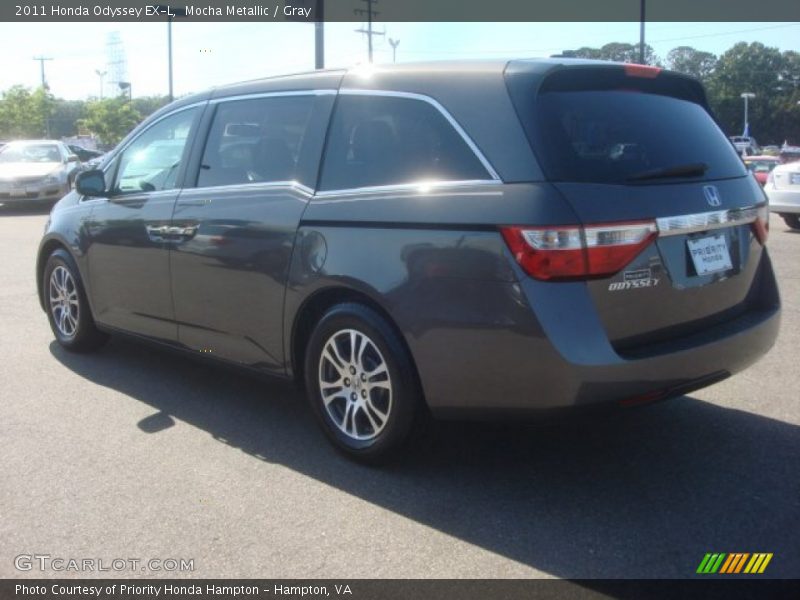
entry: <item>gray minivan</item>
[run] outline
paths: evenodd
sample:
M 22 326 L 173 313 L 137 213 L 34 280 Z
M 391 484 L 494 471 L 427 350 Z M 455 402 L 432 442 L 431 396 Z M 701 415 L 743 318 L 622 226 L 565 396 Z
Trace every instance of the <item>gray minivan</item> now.
M 338 448 L 361 460 L 378 461 L 402 449 L 421 417 L 531 411 L 604 402 L 643 403 L 689 392 L 720 380 L 752 364 L 772 346 L 779 327 L 780 301 L 766 244 L 768 215 L 765 197 L 710 114 L 702 86 L 692 78 L 646 66 L 560 59 L 413 64 L 310 73 L 235 84 L 178 100 L 141 123 L 96 169 L 80 174 L 75 189 L 55 206 L 41 244 L 35 273 L 41 302 L 58 342 L 71 351 L 92 351 L 117 331 L 302 383 L 323 430 Z

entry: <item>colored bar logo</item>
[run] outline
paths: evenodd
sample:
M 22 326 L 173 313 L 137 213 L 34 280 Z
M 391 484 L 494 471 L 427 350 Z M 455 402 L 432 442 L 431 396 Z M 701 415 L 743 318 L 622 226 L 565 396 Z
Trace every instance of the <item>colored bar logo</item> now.
M 706 553 L 703 559 L 697 569 L 696 573 L 701 574 L 759 574 L 764 573 L 767 566 L 773 557 L 773 553 Z

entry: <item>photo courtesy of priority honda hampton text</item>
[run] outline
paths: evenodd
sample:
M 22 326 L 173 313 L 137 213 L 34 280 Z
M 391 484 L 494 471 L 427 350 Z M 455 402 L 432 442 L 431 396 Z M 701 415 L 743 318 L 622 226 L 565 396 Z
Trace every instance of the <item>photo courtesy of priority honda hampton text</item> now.
M 94 169 L 79 173 L 75 188 L 55 205 L 40 246 L 36 274 L 41 302 L 59 344 L 73 351 L 98 350 L 109 334 L 124 333 L 301 383 L 325 433 L 338 449 L 359 460 L 380 461 L 404 448 L 422 418 L 540 410 L 608 402 L 637 403 L 678 395 L 712 384 L 751 365 L 773 345 L 778 330 L 781 304 L 766 243 L 768 210 L 765 194 L 713 119 L 701 84 L 689 77 L 647 66 L 552 58 L 539 60 L 451 62 L 325 71 L 241 83 L 182 98 L 149 117 Z

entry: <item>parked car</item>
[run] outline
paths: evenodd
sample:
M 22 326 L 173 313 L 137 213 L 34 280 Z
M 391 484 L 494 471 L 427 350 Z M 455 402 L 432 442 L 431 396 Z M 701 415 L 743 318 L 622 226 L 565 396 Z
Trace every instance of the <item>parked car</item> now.
M 781 148 L 779 157 L 782 163 L 786 164 L 800 160 L 800 147 L 796 146 L 790 146 L 786 145 Z
M 760 184 L 765 185 L 769 174 L 777 165 L 781 164 L 780 160 L 777 156 L 759 155 L 744 158 L 744 162 L 746 166 Z
M 80 166 L 78 157 L 70 152 L 62 142 L 49 140 L 33 140 L 29 141 L 13 141 L 0 148 L 0 202 L 12 203 L 54 202 L 69 192 Z
M 782 217 L 787 226 L 796 230 L 800 230 L 800 162 L 796 161 L 776 166 L 769 175 L 767 184 L 764 189 L 769 199 L 770 211 L 776 213 Z
M 101 156 L 104 153 L 94 150 L 87 149 L 81 146 L 73 144 L 66 144 L 71 153 L 76 155 L 81 162 L 85 163 Z
M 114 150 L 101 169 L 80 173 L 76 190 L 56 205 L 40 246 L 36 270 L 39 297 L 58 343 L 71 352 L 97 350 L 111 333 L 124 333 L 301 383 L 324 432 L 337 448 L 365 462 L 382 460 L 402 449 L 422 417 L 533 411 L 619 401 L 623 404 L 651 402 L 707 386 L 749 366 L 772 346 L 779 327 L 780 301 L 766 244 L 768 215 L 764 193 L 711 117 L 700 82 L 653 67 L 561 59 L 441 63 L 320 72 L 232 85 L 178 100 L 149 117 Z M 137 158 L 161 156 L 164 146 L 178 152 L 151 162 L 142 178 Z
M 750 156 L 758 154 L 760 150 L 756 141 L 755 138 L 746 136 L 730 136 L 730 140 L 738 152 L 743 156 Z

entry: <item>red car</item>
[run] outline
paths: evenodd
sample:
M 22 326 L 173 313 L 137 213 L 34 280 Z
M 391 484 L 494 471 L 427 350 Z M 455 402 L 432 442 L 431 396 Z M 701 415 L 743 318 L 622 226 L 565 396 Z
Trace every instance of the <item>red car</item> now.
M 766 184 L 769 173 L 778 165 L 782 163 L 779 158 L 775 156 L 764 155 L 762 156 L 749 156 L 744 158 L 744 162 L 748 169 L 762 186 Z

